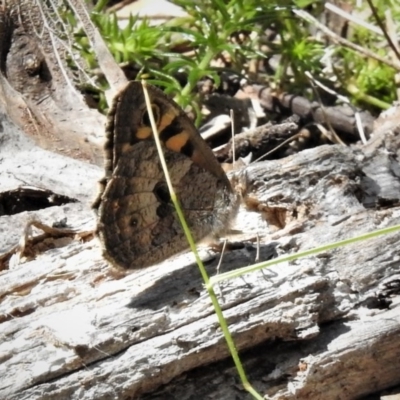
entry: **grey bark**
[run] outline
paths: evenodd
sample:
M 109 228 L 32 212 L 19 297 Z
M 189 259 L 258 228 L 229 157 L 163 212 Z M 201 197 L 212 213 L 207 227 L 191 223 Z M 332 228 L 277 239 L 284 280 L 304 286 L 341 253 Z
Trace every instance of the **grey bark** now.
M 250 399 L 241 386 L 193 257 L 186 253 L 149 268 L 126 274 L 115 270 L 103 259 L 99 243 L 93 238 L 53 238 L 35 231 L 28 255 L 3 259 L 0 280 L 0 399 L 199 399 Z M 260 393 L 274 399 L 355 399 L 400 384 L 400 310 L 399 303 L 400 281 L 399 232 L 285 263 L 221 283 L 217 290 L 224 314 L 250 380 Z M 244 202 L 235 227 L 243 233 L 234 237 L 236 248 L 224 255 L 221 270 L 225 272 L 254 262 L 257 246 L 255 237 L 260 236 L 260 260 L 266 260 L 348 238 L 400 223 L 399 131 L 396 123 L 374 135 L 367 145 L 350 148 L 338 145 L 317 147 L 280 160 L 257 163 L 238 173 L 231 180 L 243 186 Z M 66 220 L 66 225 L 79 231 L 94 229 L 95 220 L 89 204 L 96 194 L 96 183 L 103 173 L 100 167 L 43 149 L 27 137 L 20 119 L 14 112 L 9 83 L 3 73 L 0 89 L 1 140 L 0 147 L 0 254 L 16 245 L 27 222 L 34 218 L 50 224 Z M 33 194 L 48 201 L 47 207 L 15 213 L 7 212 L 9 201 L 24 199 L 32 209 Z M 220 256 L 204 244 L 200 250 L 210 274 L 214 274 Z M 23 105 L 32 100 L 29 95 L 14 90 Z M 63 116 L 72 122 L 76 116 L 75 108 L 71 108 L 71 118 L 65 108 Z M 64 203 L 52 205 L 54 195 L 65 196 Z M 103 117 L 97 116 L 95 126 L 102 126 Z M 94 127 L 88 122 L 83 124 L 88 132 Z M 54 116 L 48 109 L 44 115 L 51 120 Z
M 199 394 L 204 393 L 204 398 L 249 398 L 241 388 L 229 359 L 218 367 L 205 365 L 228 357 L 226 346 L 191 254 L 184 254 L 153 267 L 126 275 L 115 273 L 102 257 L 99 244 L 94 239 L 87 241 L 59 239 L 51 241 L 51 248 L 37 253 L 34 260 L 28 260 L 3 271 L 0 279 L 1 295 L 1 399 L 81 399 L 136 398 L 142 393 L 149 393 L 174 378 L 181 377 L 160 394 L 143 398 L 203 398 Z M 260 271 L 221 284 L 219 298 L 239 352 L 256 347 L 245 357 L 248 372 L 258 390 L 275 398 L 355 398 L 399 383 L 399 259 L 397 242 L 400 235 L 395 233 L 266 269 L 263 275 Z M 247 246 L 224 255 L 222 267 L 225 271 L 252 263 L 255 255 L 254 237 L 257 232 L 261 237 L 261 260 L 291 253 L 400 223 L 396 153 L 389 155 L 387 150 L 399 134 L 389 133 L 378 140 L 380 146 L 353 149 L 337 146 L 323 146 L 282 160 L 256 164 L 247 169 L 247 206 L 260 211 L 241 210 L 237 227 L 246 231 L 240 238 Z M 54 190 L 54 174 L 63 182 L 69 197 L 82 201 L 34 212 L 35 217 L 50 222 L 68 216 L 68 226 L 78 226 L 85 218 L 88 225 L 93 224 L 93 218 L 81 187 L 92 187 L 97 168 L 75 161 L 66 167 L 70 172 L 86 168 L 87 180 L 74 187 L 68 187 L 69 175 L 59 176 L 56 163 L 51 171 L 43 165 L 40 187 Z M 20 224 L 27 221 L 32 212 L 0 217 L 3 238 L 21 233 Z M 209 260 L 207 269 L 214 274 L 218 257 L 205 247 L 201 253 Z M 202 366 L 200 379 L 195 369 Z M 273 221 L 279 221 L 283 226 L 274 226 Z

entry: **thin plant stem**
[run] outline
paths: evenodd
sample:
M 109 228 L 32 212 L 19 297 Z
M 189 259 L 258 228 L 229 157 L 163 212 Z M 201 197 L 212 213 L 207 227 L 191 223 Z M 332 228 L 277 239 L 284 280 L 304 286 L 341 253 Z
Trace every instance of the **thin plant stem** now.
M 256 392 L 254 388 L 250 385 L 241 362 L 226 321 L 224 317 L 213 288 L 209 284 L 209 278 L 197 251 L 195 243 L 180 206 L 179 201 L 174 190 L 165 160 L 158 134 L 156 125 L 152 111 L 151 103 L 146 86 L 146 82 L 142 80 L 142 84 L 144 92 L 145 99 L 153 134 L 159 155 L 161 163 L 170 195 L 187 240 L 194 255 L 207 289 L 209 295 L 218 318 L 219 323 L 225 338 L 227 345 L 236 367 L 244 388 L 257 400 L 263 400 L 262 396 Z
M 236 278 L 242 275 L 281 263 L 293 261 L 299 258 L 313 255 L 358 242 L 370 239 L 381 235 L 388 234 L 400 231 L 400 225 L 396 225 L 394 226 L 364 234 L 356 237 L 343 240 L 338 242 L 332 243 L 294 254 L 284 256 L 265 262 L 255 264 L 211 277 L 208 285 L 213 286 L 221 281 Z
M 379 16 L 375 6 L 374 5 L 371 0 L 367 0 L 367 2 L 370 8 L 377 23 L 380 28 L 388 43 L 388 44 L 396 56 L 399 61 L 400 59 L 400 55 L 398 50 L 396 46 L 393 42 L 390 36 L 387 31 L 386 27 L 384 26 L 383 22 Z
M 328 28 L 304 10 L 294 9 L 293 12 L 301 18 L 312 24 L 316 26 L 323 32 L 327 35 L 336 43 L 338 43 L 345 47 L 349 48 L 357 52 L 362 56 L 374 59 L 395 69 L 396 71 L 400 71 L 400 63 L 397 61 L 393 61 L 386 58 L 380 56 L 372 51 L 371 51 L 351 42 L 346 39 L 341 37 Z

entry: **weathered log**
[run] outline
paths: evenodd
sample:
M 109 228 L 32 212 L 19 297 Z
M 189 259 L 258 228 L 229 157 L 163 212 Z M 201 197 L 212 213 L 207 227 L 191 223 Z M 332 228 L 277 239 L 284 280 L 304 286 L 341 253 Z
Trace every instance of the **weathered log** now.
M 85 398 L 135 397 L 193 369 L 227 357 L 226 346 L 191 255 L 183 255 L 153 267 L 124 276 L 114 274 L 102 257 L 98 243 L 94 240 L 82 243 L 76 240 L 61 241 L 54 240 L 53 249 L 37 254 L 35 260 L 28 261 L 3 272 L 1 277 L 2 353 L 1 377 L 1 399 Z M 327 398 L 354 398 L 399 383 L 399 319 L 398 296 L 388 295 L 388 286 L 398 284 L 400 263 L 396 244 L 400 234 L 391 234 L 284 265 L 280 265 L 221 284 L 221 302 L 238 349 L 242 350 L 262 345 L 262 353 L 253 353 L 248 362 L 249 373 L 264 379 L 255 379 L 259 390 L 268 392 L 274 398 L 316 398 L 320 392 Z M 373 152 L 336 146 L 323 146 L 282 160 L 256 164 L 247 169 L 247 204 L 267 218 L 274 207 L 280 210 L 282 226 L 266 225 L 257 213 L 241 210 L 238 227 L 246 223 L 247 235 L 254 237 L 257 231 L 261 237 L 261 259 L 306 249 L 399 223 L 400 211 L 397 205 L 399 194 L 393 159 L 384 160 L 387 146 L 395 133 L 389 134 Z M 255 245 L 248 242 L 246 247 L 224 255 L 223 271 L 254 262 Z M 230 397 L 234 391 L 239 398 L 246 398 L 232 375 L 232 366 L 225 366 L 231 377 L 229 382 L 220 382 L 213 390 L 217 371 L 211 367 L 205 376 L 211 376 L 207 390 L 218 392 L 222 387 Z M 64 217 L 67 211 L 78 212 L 69 204 L 34 212 L 37 219 L 51 210 L 53 219 Z M 167 390 L 201 391 L 197 381 L 189 379 Z M 8 230 L 2 229 L 2 236 L 11 234 L 18 218 L 28 220 L 30 212 L 7 217 Z M 212 273 L 218 260 L 208 250 L 209 268 Z M 52 171 L 44 167 L 40 174 L 44 183 L 52 175 Z M 90 220 L 90 208 L 82 202 L 80 212 Z M 371 206 L 385 200 L 385 208 Z M 88 175 L 88 187 L 93 179 Z
M 174 399 L 191 398 L 250 399 L 241 386 L 192 255 L 186 253 L 149 268 L 125 274 L 115 270 L 103 259 L 97 239 L 47 238 L 37 241 L 25 258 L 5 260 L 0 275 L 0 399 L 108 399 L 113 398 Z M 399 305 L 400 259 L 398 252 L 399 232 L 365 241 L 259 271 L 220 284 L 220 302 L 251 382 L 259 392 L 273 399 L 354 399 L 400 384 L 400 309 Z M 225 272 L 255 262 L 256 236 L 260 236 L 260 261 L 330 243 L 400 223 L 399 130 L 388 129 L 373 137 L 365 147 L 321 146 L 283 159 L 254 164 L 231 179 L 243 185 L 244 202 L 235 227 L 244 232 L 234 240 L 243 241 L 243 246 L 224 255 L 221 270 Z M 67 227 L 87 230 L 94 227 L 95 219 L 90 207 L 102 171 L 99 167 L 42 149 L 26 137 L 11 110 L 8 83 L 3 74 L 0 89 L 1 136 L 0 157 L 0 248 L 2 253 L 16 245 L 27 222 L 33 217 L 49 224 L 66 220 Z M 205 245 L 200 251 L 212 275 L 220 258 Z M 21 207 L 8 207 L 15 198 Z M 38 205 L 38 197 L 47 200 Z M 62 197 L 64 204 L 54 201 Z

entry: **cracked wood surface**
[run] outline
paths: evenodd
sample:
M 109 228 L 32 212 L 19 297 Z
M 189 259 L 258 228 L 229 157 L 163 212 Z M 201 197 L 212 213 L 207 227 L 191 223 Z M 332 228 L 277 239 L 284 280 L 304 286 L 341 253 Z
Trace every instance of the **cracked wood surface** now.
M 0 398 L 15 399 L 68 399 L 149 398 L 179 398 L 179 393 L 213 394 L 219 398 L 249 398 L 241 389 L 229 358 L 223 338 L 191 255 L 184 254 L 152 267 L 125 275 L 114 271 L 102 258 L 99 243 L 94 239 L 84 242 L 70 239 L 54 239 L 31 260 L 26 260 L 1 273 L 1 379 Z M 399 317 L 398 296 L 393 296 L 391 308 L 378 309 L 387 297 L 387 280 L 395 285 L 399 280 L 398 234 L 392 234 L 289 263 L 279 264 L 262 272 L 256 272 L 221 284 L 219 297 L 238 349 L 243 353 L 249 375 L 258 389 L 274 398 L 338 398 L 354 398 L 399 383 Z M 397 177 L 393 175 L 393 159 L 383 162 L 388 147 L 399 135 L 390 133 L 365 149 L 324 146 L 277 161 L 255 164 L 247 169 L 247 206 L 258 211 L 241 210 L 236 226 L 246 232 L 241 239 L 247 239 L 246 247 L 225 254 L 222 272 L 252 263 L 255 255 L 254 237 L 257 231 L 261 237 L 261 261 L 400 223 L 399 206 L 371 207 L 383 201 L 395 203 Z M 15 231 L 21 233 L 17 221 L 26 221 L 31 214 L 50 222 L 67 216 L 69 226 L 80 223 L 95 224 L 87 201 L 80 202 L 2 217 L 1 241 Z M 43 164 L 41 183 L 43 188 L 54 188 L 54 176 L 59 176 L 56 163 L 51 171 Z M 208 271 L 213 274 L 219 258 L 205 247 L 201 253 L 207 260 Z M 70 185 L 68 196 L 81 199 L 81 187 Z M 264 222 L 277 213 L 272 211 L 278 209 L 280 226 Z M 161 391 L 147 395 L 174 378 L 179 378 Z M 60 187 L 68 187 L 68 177 L 60 175 Z M 86 187 L 92 186 L 92 175 L 88 172 Z M 44 158 L 48 152 L 35 148 Z M 67 167 L 74 172 L 75 163 Z M 199 366 L 203 372 L 198 380 Z M 379 168 L 371 166 L 379 161 Z
M 25 258 L 4 263 L 0 275 L 0 399 L 177 399 L 188 398 L 249 399 L 240 384 L 192 256 L 186 253 L 144 270 L 124 274 L 111 268 L 102 257 L 99 243 L 93 238 L 50 238 L 35 230 L 33 234 L 36 239 Z M 399 301 L 400 261 L 398 242 L 400 234 L 396 233 L 272 267 L 221 284 L 219 298 L 251 382 L 259 391 L 273 399 L 354 399 L 399 384 L 400 313 Z M 253 263 L 256 252 L 256 235 L 260 235 L 260 260 L 266 260 L 400 223 L 399 130 L 386 127 L 363 147 L 323 146 L 279 160 L 254 164 L 247 169 L 245 204 L 238 217 L 236 227 L 244 232 L 231 240 L 243 241 L 244 247 L 226 253 L 220 270 L 227 271 Z M 10 36 L 8 62 L 3 59 L 4 42 L 1 42 L 0 128 L 0 206 L 25 187 L 41 196 L 49 191 L 76 201 L 41 209 L 0 216 L 0 253 L 16 245 L 27 222 L 33 217 L 51 225 L 65 220 L 68 227 L 86 230 L 95 228 L 95 219 L 90 207 L 102 169 L 73 157 L 91 161 L 92 144 L 75 152 L 69 146 L 77 144 L 76 138 L 90 144 L 92 132 L 100 139 L 103 134 L 103 117 L 88 108 L 62 77 L 46 41 L 37 51 L 37 42 L 31 48 L 24 28 L 14 26 L 18 35 L 28 41 L 27 64 L 18 64 L 18 52 L 12 49 L 19 43 Z M 38 92 L 34 90 L 35 78 L 29 81 L 29 72 L 44 58 L 54 79 Z M 34 142 L 28 138 L 24 117 L 31 115 L 44 123 L 51 135 Z M 218 255 L 204 246 L 201 253 L 211 274 L 215 273 Z M 30 88 L 6 79 L 12 71 L 28 80 Z M 38 101 L 31 93 L 46 93 L 46 101 Z M 40 148 L 37 143 L 52 151 L 65 146 L 60 154 Z M 74 104 L 69 110 L 64 99 Z

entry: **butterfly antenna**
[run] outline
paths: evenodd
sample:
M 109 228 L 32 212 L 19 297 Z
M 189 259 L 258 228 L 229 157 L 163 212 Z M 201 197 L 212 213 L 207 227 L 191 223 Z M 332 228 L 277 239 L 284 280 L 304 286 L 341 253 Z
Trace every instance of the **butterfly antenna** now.
M 231 127 L 232 145 L 232 164 L 234 164 L 236 159 L 235 154 L 235 133 L 234 114 L 233 109 L 230 109 Z
M 259 232 L 256 233 L 257 243 L 257 248 L 256 252 L 255 263 L 258 263 L 260 259 L 260 239 Z
M 217 271 L 217 275 L 219 275 L 223 257 L 225 252 L 227 241 L 227 239 L 224 239 L 223 245 L 220 258 L 219 261 L 219 262 L 216 269 Z
M 226 237 L 224 240 L 222 249 L 220 257 L 216 270 L 217 271 L 216 275 L 219 275 L 220 273 L 220 269 L 225 251 L 227 242 L 227 241 Z M 218 282 L 217 286 L 218 288 L 219 294 L 219 296 L 220 294 L 222 301 L 224 297 L 223 296 L 222 289 L 220 285 L 220 282 Z

